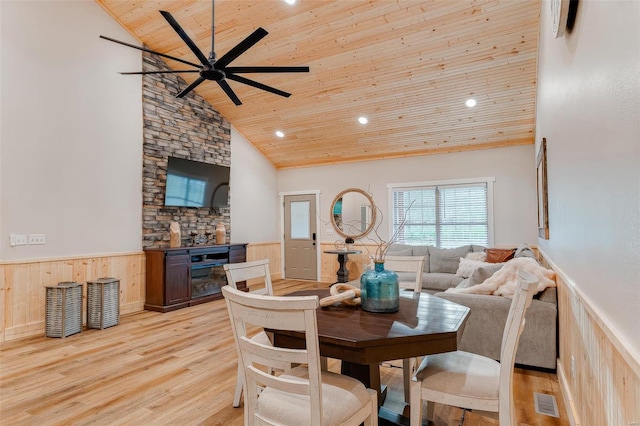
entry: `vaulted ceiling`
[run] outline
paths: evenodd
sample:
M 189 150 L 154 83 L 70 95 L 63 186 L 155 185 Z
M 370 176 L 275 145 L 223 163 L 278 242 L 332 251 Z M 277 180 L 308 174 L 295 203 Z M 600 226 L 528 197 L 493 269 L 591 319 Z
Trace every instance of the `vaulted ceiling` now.
M 534 143 L 536 75 L 540 2 L 532 0 L 491 1 L 487 0 L 392 1 L 388 0 L 299 0 L 292 6 L 281 0 L 217 0 L 215 4 L 215 50 L 219 58 L 260 26 L 270 33 L 233 62 L 233 66 L 273 65 L 284 66 L 309 65 L 310 73 L 244 75 L 265 84 L 292 93 L 291 97 L 285 98 L 233 81 L 228 82 L 244 105 L 235 106 L 215 82 L 205 81 L 194 90 L 202 96 L 278 168 L 284 168 L 527 144 Z M 96 0 L 146 48 L 197 63 L 197 59 L 158 11 L 169 11 L 207 57 L 211 49 L 211 2 L 204 0 L 172 0 L 149 1 Z M 183 64 L 167 59 L 171 69 L 186 69 Z M 475 98 L 478 104 L 471 109 L 464 105 L 468 98 Z M 188 85 L 198 74 L 181 74 Z M 370 123 L 361 126 L 358 116 L 366 116 Z M 278 129 L 286 134 L 282 139 L 274 135 Z

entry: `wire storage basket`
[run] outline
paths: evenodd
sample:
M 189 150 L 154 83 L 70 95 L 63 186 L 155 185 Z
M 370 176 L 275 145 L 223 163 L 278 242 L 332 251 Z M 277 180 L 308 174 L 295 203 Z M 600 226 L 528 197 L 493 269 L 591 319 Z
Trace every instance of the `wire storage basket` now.
M 82 331 L 82 285 L 75 282 L 62 282 L 55 286 L 46 286 L 46 301 L 45 336 L 52 337 L 64 338 Z
M 87 328 L 93 328 L 102 329 L 120 324 L 119 323 L 119 316 L 120 312 L 119 305 L 119 288 L 120 280 L 115 278 L 106 278 L 100 278 L 94 281 L 87 281 Z

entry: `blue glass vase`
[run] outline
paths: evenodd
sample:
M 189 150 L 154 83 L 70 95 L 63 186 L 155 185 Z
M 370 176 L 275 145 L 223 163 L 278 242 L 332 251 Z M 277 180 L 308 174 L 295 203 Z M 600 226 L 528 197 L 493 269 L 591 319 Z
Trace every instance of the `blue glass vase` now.
M 364 272 L 361 277 L 361 308 L 366 311 L 379 313 L 390 312 L 397 312 L 399 309 L 399 292 L 398 277 L 395 272 L 384 269 L 384 262 L 375 262 L 375 268 Z

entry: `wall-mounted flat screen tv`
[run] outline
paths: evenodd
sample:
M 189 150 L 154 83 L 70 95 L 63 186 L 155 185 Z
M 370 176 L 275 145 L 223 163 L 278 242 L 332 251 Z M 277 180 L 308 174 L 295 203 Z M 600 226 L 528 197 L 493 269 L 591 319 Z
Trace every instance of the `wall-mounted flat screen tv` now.
M 169 206 L 217 208 L 228 206 L 228 200 L 230 173 L 229 167 L 173 157 L 169 157 L 168 160 L 165 199 L 164 206 Z

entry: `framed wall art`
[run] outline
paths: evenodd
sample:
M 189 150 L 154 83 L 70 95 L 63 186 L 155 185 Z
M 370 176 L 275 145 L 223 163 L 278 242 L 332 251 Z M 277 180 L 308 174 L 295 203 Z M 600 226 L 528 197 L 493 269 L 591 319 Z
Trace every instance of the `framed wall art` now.
M 542 138 L 537 157 L 537 196 L 538 218 L 538 234 L 540 238 L 549 239 L 548 199 L 547 178 L 546 138 Z

